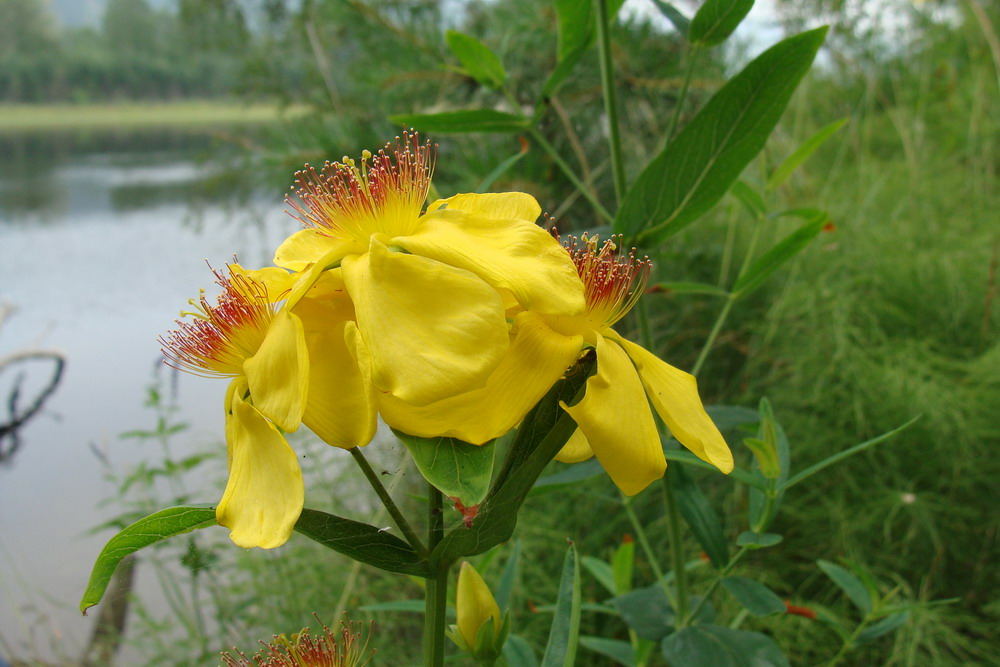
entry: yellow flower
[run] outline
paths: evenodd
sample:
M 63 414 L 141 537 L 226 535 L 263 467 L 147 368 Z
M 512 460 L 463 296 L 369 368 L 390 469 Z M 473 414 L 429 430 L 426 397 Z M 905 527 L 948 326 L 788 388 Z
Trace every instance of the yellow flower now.
M 405 134 L 374 156 L 366 152 L 359 165 L 345 158 L 342 163 L 326 163 L 319 172 L 308 166 L 296 175 L 296 200 L 287 200 L 306 228 L 290 236 L 276 251 L 274 264 L 303 274 L 288 299 L 294 307 L 324 271 L 338 270 L 354 308 L 355 343 L 365 349 L 370 380 L 375 389 L 414 406 L 424 406 L 483 386 L 504 357 L 510 341 L 503 294 L 510 294 L 523 308 L 542 313 L 569 315 L 583 311 L 583 301 L 576 272 L 557 242 L 533 222 L 541 212 L 535 199 L 523 193 L 459 195 L 432 203 L 425 214 L 420 213 L 429 189 L 434 159 L 430 143 L 421 145 L 416 135 Z
M 650 408 L 650 403 L 679 442 L 697 456 L 727 473 L 734 467 L 731 452 L 703 406 L 693 376 L 667 364 L 640 346 L 620 336 L 611 327 L 632 308 L 644 290 L 649 274 L 649 260 L 637 261 L 632 253 L 627 254 L 610 240 L 601 245 L 598 239 L 584 236 L 581 242 L 572 239 L 568 247 L 586 291 L 587 311 L 582 315 L 571 317 L 545 317 L 551 328 L 566 336 L 582 337 L 586 345 L 597 350 L 597 371 L 587 380 L 585 396 L 575 405 L 561 404 L 579 426 L 577 431 L 556 458 L 567 462 L 580 461 L 595 455 L 618 487 L 629 496 L 635 494 L 663 475 L 666 465 L 658 432 Z
M 497 602 L 480 574 L 470 563 L 463 561 L 459 573 L 456 596 L 457 631 L 469 651 L 476 652 L 492 645 L 501 635 L 503 623 Z M 477 638 L 482 627 L 491 620 L 493 633 L 487 639 L 487 646 L 477 646 Z
M 250 277 L 238 264 L 229 265 L 229 274 L 214 272 L 222 292 L 213 306 L 203 293 L 195 302 L 191 321 L 178 321 L 179 328 L 160 339 L 168 365 L 202 376 L 232 378 L 225 396 L 226 436 L 228 451 L 229 481 L 216 511 L 218 523 L 229 528 L 233 542 L 242 547 L 273 548 L 286 542 L 303 508 L 304 486 L 296 456 L 279 429 L 292 432 L 299 427 L 306 409 L 309 380 L 309 362 L 302 320 L 285 309 L 280 309 L 264 284 Z

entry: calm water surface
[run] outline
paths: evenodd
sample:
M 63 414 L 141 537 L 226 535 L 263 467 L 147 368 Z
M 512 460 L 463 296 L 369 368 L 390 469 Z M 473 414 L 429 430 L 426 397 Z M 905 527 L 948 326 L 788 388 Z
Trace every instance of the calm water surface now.
M 212 288 L 207 262 L 222 267 L 235 253 L 245 265 L 268 264 L 274 248 L 297 224 L 282 212 L 282 189 L 257 193 L 246 206 L 209 185 L 236 182 L 218 178 L 219 167 L 198 158 L 213 146 L 208 135 L 126 134 L 0 137 L 0 300 L 17 309 L 0 329 L 0 358 L 27 347 L 62 351 L 67 361 L 62 381 L 42 412 L 20 431 L 20 448 L 0 470 L 0 657 L 76 659 L 86 644 L 94 617 L 82 618 L 77 610 L 94 559 L 112 531 L 88 532 L 120 511 L 113 503 L 98 506 L 115 491 L 105 479 L 101 455 L 124 472 L 152 452 L 118 436 L 125 431 L 150 428 L 152 417 L 142 404 L 160 358 L 157 336 L 172 327 L 173 319 L 200 287 Z M 190 423 L 188 446 L 222 441 L 223 382 L 180 375 L 176 380 L 177 399 L 184 420 Z M 0 372 L 0 423 L 6 421 L 7 396 L 20 378 L 24 403 L 49 374 L 49 367 L 41 363 Z M 197 501 L 214 502 L 219 491 L 206 485 Z

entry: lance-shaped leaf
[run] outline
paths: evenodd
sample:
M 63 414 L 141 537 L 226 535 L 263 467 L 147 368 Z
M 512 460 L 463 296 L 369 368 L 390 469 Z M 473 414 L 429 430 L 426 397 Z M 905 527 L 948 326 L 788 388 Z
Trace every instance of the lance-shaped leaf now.
M 734 576 L 722 578 L 722 584 L 730 594 L 754 616 L 766 616 L 786 612 L 786 607 L 783 601 L 769 588 L 760 582 L 747 578 Z
M 592 354 L 569 375 L 554 386 L 527 415 L 518 428 L 517 434 L 487 496 L 480 505 L 478 516 L 470 527 L 458 526 L 444 537 L 431 554 L 431 563 L 450 562 L 462 557 L 479 554 L 510 538 L 516 525 L 519 509 L 541 472 L 568 440 L 577 427 L 571 417 L 560 408 L 559 401 L 573 403 L 595 366 Z
M 467 507 L 479 504 L 486 495 L 490 485 L 494 465 L 495 439 L 481 445 L 475 445 L 453 438 L 442 437 L 434 438 L 423 438 L 395 431 L 395 435 L 404 443 L 423 477 L 449 498 L 457 498 Z
M 145 547 L 167 538 L 216 524 L 215 507 L 210 505 L 176 506 L 162 510 L 139 520 L 122 530 L 108 541 L 95 562 L 88 585 L 80 604 L 80 609 L 84 613 L 91 607 L 99 603 L 116 568 L 123 558 Z
M 872 594 L 859 578 L 844 568 L 825 560 L 820 560 L 816 562 L 820 568 L 845 594 L 863 614 L 867 615 L 872 611 L 873 605 Z
M 661 646 L 663 655 L 671 665 L 687 667 L 788 667 L 789 663 L 775 642 L 763 633 L 738 630 L 707 624 L 684 628 L 666 637 Z
M 824 143 L 849 120 L 844 118 L 833 122 L 823 127 L 791 154 L 772 174 L 765 186 L 765 190 L 774 190 L 779 186 Z
M 905 624 L 909 617 L 909 612 L 903 611 L 889 616 L 874 624 L 863 629 L 858 635 L 856 641 L 857 644 L 864 644 L 895 630 Z
M 742 21 L 753 6 L 755 0 L 706 0 L 695 15 L 690 24 L 687 36 L 691 43 L 699 46 L 710 47 L 721 43 L 727 39 Z
M 715 567 L 720 568 L 725 566 L 729 558 L 728 545 L 718 516 L 706 497 L 681 464 L 669 467 L 667 472 L 681 514 Z
M 629 190 L 615 219 L 614 231 L 625 235 L 628 239 L 646 246 L 654 245 L 690 224 L 716 204 L 750 161 L 759 153 L 781 116 L 793 92 L 811 64 L 827 33 L 825 27 L 791 37 L 768 49 L 722 87 L 661 153 L 649 163 Z
M 613 599 L 612 603 L 617 607 L 626 625 L 640 637 L 653 641 L 657 641 L 672 631 L 676 620 L 674 611 L 662 586 L 658 584 L 637 589 Z
M 555 612 L 545 653 L 542 660 L 542 667 L 573 667 L 577 648 L 581 607 L 581 590 L 578 561 L 575 546 L 571 543 L 564 560 Z
M 829 218 L 825 212 L 815 209 L 797 209 L 776 214 L 776 216 L 795 216 L 804 218 L 808 221 L 801 226 L 757 259 L 738 279 L 732 288 L 734 298 L 742 297 L 761 286 L 778 268 L 801 252 L 822 230 Z
M 432 576 L 427 564 L 408 543 L 394 536 L 384 529 L 319 511 L 305 508 L 295 526 L 296 531 L 326 547 L 359 561 L 387 571 L 424 577 L 428 578 Z
M 522 132 L 530 126 L 530 120 L 522 116 L 490 109 L 469 109 L 443 112 L 434 114 L 403 114 L 391 116 L 390 119 L 394 124 L 412 127 L 422 132 L 433 133 L 507 132 Z
M 507 73 L 501 61 L 492 51 L 476 38 L 454 30 L 447 30 L 446 39 L 449 47 L 462 64 L 468 74 L 481 84 L 494 89 L 500 89 L 503 85 L 507 78 Z
M 687 37 L 691 21 L 678 9 L 672 3 L 661 0 L 653 0 L 654 4 L 658 9 L 671 23 L 674 27 L 682 36 Z
M 593 3 L 589 0 L 555 0 L 555 6 L 558 18 L 558 32 L 557 65 L 544 84 L 542 94 L 543 99 L 552 96 L 586 53 L 595 39 Z M 616 15 L 624 0 L 608 0 L 606 8 L 609 20 Z

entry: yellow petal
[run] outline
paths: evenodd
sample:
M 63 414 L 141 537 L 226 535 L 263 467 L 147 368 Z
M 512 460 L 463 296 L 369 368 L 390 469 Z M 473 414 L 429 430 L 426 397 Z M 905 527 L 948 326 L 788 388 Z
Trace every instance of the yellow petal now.
M 500 610 L 496 601 L 484 580 L 470 563 L 464 560 L 460 568 L 456 592 L 456 623 L 459 633 L 470 649 L 476 647 L 476 637 L 482 625 L 492 618 L 495 636 L 499 633 L 501 626 Z
M 309 380 L 309 399 L 302 422 L 328 444 L 344 448 L 367 445 L 374 435 L 377 425 L 376 411 L 372 392 L 354 357 L 348 349 L 344 333 L 347 322 L 341 322 L 326 332 L 308 335 L 307 340 L 311 365 Z
M 558 461 L 566 463 L 572 463 L 581 462 L 589 459 L 595 455 L 582 431 L 578 427 L 567 442 L 554 458 Z
M 337 260 L 353 252 L 359 254 L 365 251 L 364 246 L 358 247 L 357 243 L 352 240 L 344 240 L 321 234 L 313 229 L 303 229 L 286 238 L 276 251 L 273 259 L 274 265 L 295 271 L 301 271 L 324 256 L 333 253 Z
M 635 367 L 622 349 L 615 344 L 597 336 L 597 371 L 587 380 L 585 396 L 575 407 L 562 404 L 584 434 L 601 465 L 620 489 L 627 495 L 634 495 L 663 475 L 666 465 L 658 432 Z
M 508 336 L 502 301 L 496 291 L 470 273 L 423 257 L 390 251 L 373 237 L 368 255 L 346 257 L 343 264 L 344 279 L 355 306 L 358 328 L 370 354 L 372 381 L 375 387 L 413 405 L 423 405 L 484 386 L 489 375 L 500 362 L 508 346 Z
M 517 316 L 515 323 L 516 331 L 507 354 L 490 377 L 485 387 L 424 406 L 412 406 L 389 395 L 380 398 L 380 410 L 386 423 L 402 432 L 423 437 L 453 437 L 478 445 L 504 434 L 516 425 L 576 360 L 582 347 L 582 336 L 569 337 L 558 334 L 548 328 L 540 316 L 534 313 L 524 312 Z
M 541 213 L 541 208 L 536 199 L 528 194 L 520 192 L 508 192 L 506 193 L 468 193 L 458 194 L 446 199 L 441 199 L 434 202 L 427 208 L 428 212 L 443 208 L 450 210 L 459 210 L 493 219 L 519 219 L 534 223 Z
M 257 409 L 285 431 L 294 431 L 300 424 L 306 403 L 309 378 L 309 362 L 302 322 L 297 316 L 284 309 L 276 314 L 269 327 L 266 337 L 255 355 L 244 362 L 243 367 L 253 402 Z
M 304 496 L 304 485 L 296 454 L 275 427 L 251 405 L 243 400 L 241 391 L 233 392 L 226 420 L 226 428 L 229 457 L 229 478 L 225 491 L 216 511 L 218 523 L 229 528 L 232 541 L 240 547 L 274 548 L 286 542 L 303 508 Z
M 570 255 L 550 234 L 532 222 L 514 218 L 494 218 L 449 208 L 428 213 L 422 217 L 417 233 L 393 239 L 393 243 L 416 255 L 427 257 L 472 272 L 494 287 L 509 289 L 524 308 L 547 314 L 572 315 L 584 312 L 584 288 Z
M 265 286 L 269 301 L 276 302 L 289 292 L 295 280 L 295 276 L 285 269 L 277 267 L 267 267 L 256 270 L 247 270 L 237 264 L 230 264 L 229 268 L 232 275 L 242 274 L 257 283 Z
M 635 365 L 646 392 L 655 409 L 676 439 L 699 458 L 715 466 L 727 474 L 732 471 L 734 464 L 731 451 L 718 429 L 706 412 L 698 393 L 696 379 L 692 375 L 671 366 L 640 346 L 623 338 L 607 328 L 601 333 L 615 339 L 624 349 Z

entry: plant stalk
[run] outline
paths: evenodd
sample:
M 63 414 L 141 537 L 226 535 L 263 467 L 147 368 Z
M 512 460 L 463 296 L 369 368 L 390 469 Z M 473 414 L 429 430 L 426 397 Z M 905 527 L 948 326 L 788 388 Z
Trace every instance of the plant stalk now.
M 605 112 L 608 117 L 610 158 L 616 201 L 619 206 L 625 195 L 626 185 L 622 155 L 618 111 L 615 88 L 613 61 L 611 49 L 609 23 L 607 13 L 607 0 L 594 0 L 597 38 Z
M 594 208 L 601 217 L 609 224 L 613 223 L 614 218 L 610 213 L 597 199 L 595 195 L 580 179 L 573 170 L 562 158 L 559 153 L 541 134 L 536 128 L 529 128 L 528 132 L 532 138 L 553 160 L 582 195 Z
M 354 447 L 349 450 L 358 465 L 379 497 L 384 506 L 392 517 L 394 522 L 417 553 L 426 558 L 430 553 L 398 508 L 361 451 L 361 447 Z
M 677 621 L 675 628 L 680 629 L 686 626 L 688 621 L 688 611 L 687 582 L 683 543 L 683 535 L 679 510 L 675 499 L 669 473 L 663 479 L 664 500 L 667 512 L 667 524 L 672 566 L 674 574 L 674 610 Z
M 432 565 L 435 572 L 434 576 L 426 581 L 425 590 L 425 612 L 423 642 L 425 667 L 443 667 L 446 618 L 446 609 L 450 563 L 443 562 Z M 444 530 L 443 501 L 442 492 L 428 482 L 429 497 L 428 504 L 428 542 L 431 553 L 443 537 Z

